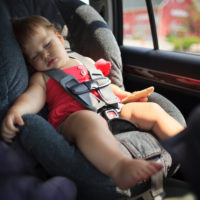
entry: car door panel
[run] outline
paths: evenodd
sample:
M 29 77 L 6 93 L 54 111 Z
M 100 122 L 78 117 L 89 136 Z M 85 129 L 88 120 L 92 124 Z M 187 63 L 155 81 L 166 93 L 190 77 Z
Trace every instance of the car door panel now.
M 164 51 L 160 50 L 156 50 L 138 47 L 134 47 L 122 46 L 121 51 L 123 63 L 123 68 L 124 82 L 126 89 L 134 91 L 143 87 L 147 87 L 150 85 L 155 85 L 155 91 L 160 93 L 175 103 L 179 107 L 186 117 L 191 110 L 200 102 L 200 57 L 195 55 Z

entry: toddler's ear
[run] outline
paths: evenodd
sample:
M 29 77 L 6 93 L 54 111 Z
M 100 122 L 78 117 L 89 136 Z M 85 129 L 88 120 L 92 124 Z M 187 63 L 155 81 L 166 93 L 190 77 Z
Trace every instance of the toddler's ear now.
M 62 35 L 58 32 L 56 32 L 57 37 L 59 38 L 62 43 L 63 45 L 64 43 L 64 39 Z

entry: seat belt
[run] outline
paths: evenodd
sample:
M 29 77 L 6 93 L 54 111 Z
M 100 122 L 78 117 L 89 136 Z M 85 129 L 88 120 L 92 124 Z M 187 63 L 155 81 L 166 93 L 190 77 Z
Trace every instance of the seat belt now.
M 70 51 L 68 50 L 67 52 L 69 57 L 79 60 L 87 69 L 90 75 L 92 81 L 93 80 L 99 79 L 100 82 L 100 78 L 107 79 L 109 78 L 105 77 L 104 77 L 103 73 L 95 67 L 93 63 L 92 63 L 86 58 L 80 54 L 76 52 Z M 119 98 L 114 95 L 109 85 L 105 86 L 107 87 L 101 87 L 97 88 L 97 90 L 102 99 L 105 103 L 109 105 L 116 104 L 120 102 Z M 116 105 L 115 106 L 116 108 Z
M 91 87 L 95 88 L 96 85 L 95 84 L 91 85 L 87 84 L 87 81 L 85 84 L 79 83 L 77 79 L 72 75 L 69 75 L 59 69 L 54 69 L 46 71 L 45 72 L 46 74 L 58 82 L 59 82 L 62 87 L 74 98 L 85 107 L 90 110 L 97 111 L 101 108 L 105 106 L 106 104 L 101 100 L 91 93 L 89 88 L 87 87 Z
M 62 87 L 73 97 L 80 103 L 85 107 L 91 110 L 98 112 L 102 109 L 102 110 L 108 106 L 113 107 L 111 108 L 117 109 L 119 108 L 118 104 L 120 100 L 114 95 L 109 85 L 112 82 L 106 77 L 104 77 L 101 71 L 96 69 L 96 67 L 90 62 L 85 58 L 79 54 L 74 52 L 68 52 L 70 57 L 73 58 L 80 60 L 81 63 L 86 66 L 87 70 L 89 67 L 89 72 L 92 80 L 81 83 L 72 75 L 68 75 L 68 74 L 59 69 L 52 69 L 44 72 L 51 77 L 58 82 L 59 82 Z M 91 90 L 95 90 L 99 93 L 102 100 L 97 97 L 90 92 Z M 112 111 L 112 113 L 117 114 L 116 112 Z

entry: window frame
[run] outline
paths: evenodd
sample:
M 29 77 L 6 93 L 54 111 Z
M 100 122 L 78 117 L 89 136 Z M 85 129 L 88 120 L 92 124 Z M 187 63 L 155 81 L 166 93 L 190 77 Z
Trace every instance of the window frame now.
M 147 6 L 147 10 L 149 18 L 150 27 L 152 35 L 152 38 L 154 50 L 158 50 L 159 48 L 158 38 L 156 24 L 155 20 L 153 7 L 152 2 L 151 0 L 145 0 Z

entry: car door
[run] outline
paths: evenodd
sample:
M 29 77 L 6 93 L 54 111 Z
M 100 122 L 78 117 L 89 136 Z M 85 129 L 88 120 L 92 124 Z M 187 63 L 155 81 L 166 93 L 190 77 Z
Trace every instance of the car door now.
M 120 47 L 123 64 L 123 72 L 125 88 L 130 91 L 138 90 L 151 86 L 155 86 L 155 91 L 161 94 L 173 102 L 179 108 L 186 118 L 192 109 L 197 106 L 200 102 L 200 34 L 199 30 L 200 26 L 200 5 L 199 1 L 185 0 L 129 0 L 105 1 L 91 1 L 111 27 Z

